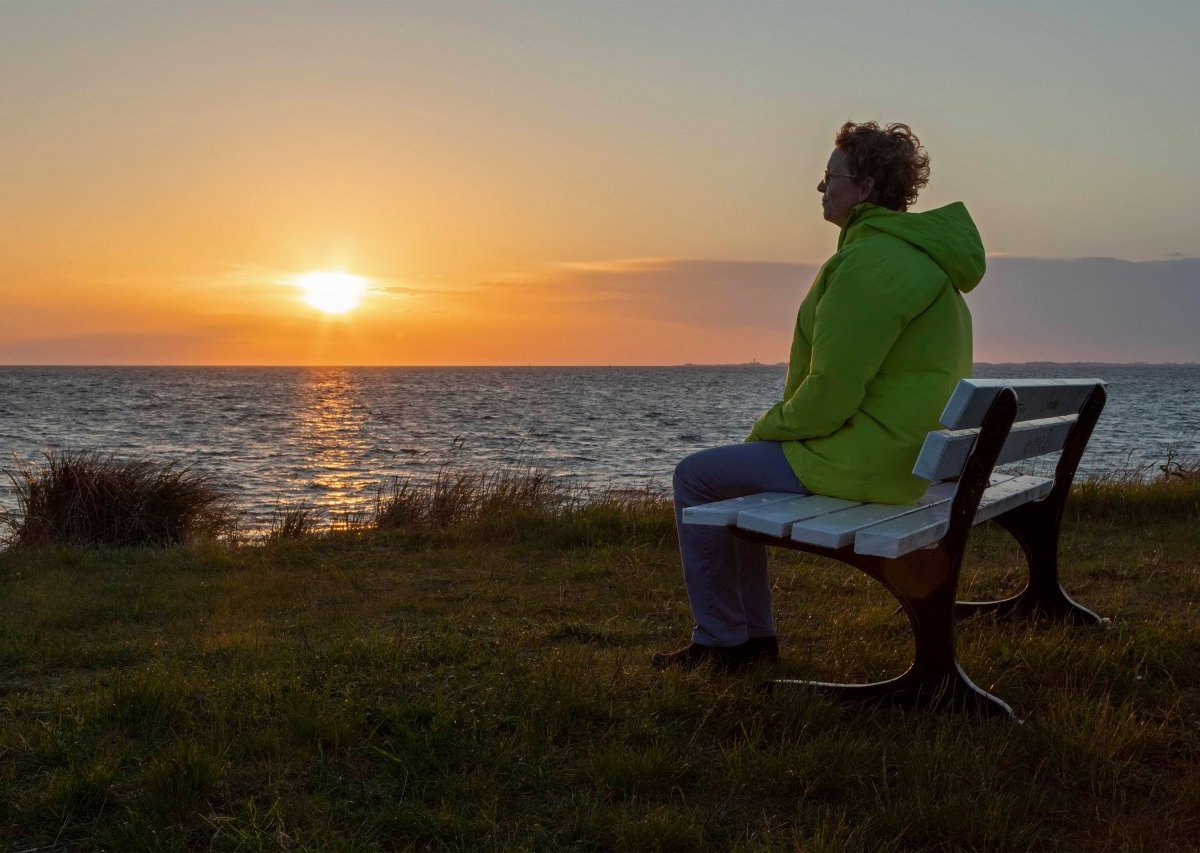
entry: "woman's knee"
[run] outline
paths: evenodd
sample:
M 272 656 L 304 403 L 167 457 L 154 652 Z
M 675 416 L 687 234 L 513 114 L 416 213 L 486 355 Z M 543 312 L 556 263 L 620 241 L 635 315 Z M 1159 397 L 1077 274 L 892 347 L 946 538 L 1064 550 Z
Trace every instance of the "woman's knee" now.
M 718 499 L 731 470 L 736 470 L 738 466 L 731 464 L 729 451 L 736 446 L 710 448 L 692 453 L 679 462 L 674 471 L 673 484 L 676 495 L 691 500 L 702 502 Z
M 702 451 L 688 455 L 675 466 L 672 481 L 676 495 L 685 490 L 689 490 L 698 484 L 696 475 L 699 464 L 698 458 L 705 451 Z

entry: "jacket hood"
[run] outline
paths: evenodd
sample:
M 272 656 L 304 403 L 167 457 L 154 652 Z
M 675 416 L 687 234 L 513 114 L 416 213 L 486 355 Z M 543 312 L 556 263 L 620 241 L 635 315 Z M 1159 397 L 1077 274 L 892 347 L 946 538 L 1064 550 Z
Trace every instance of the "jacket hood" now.
M 959 201 L 943 207 L 923 212 L 900 212 L 867 203 L 855 207 L 839 238 L 838 249 L 873 230 L 888 234 L 912 244 L 933 259 L 945 272 L 956 289 L 965 294 L 979 285 L 986 269 L 985 253 L 979 233 L 964 205 Z

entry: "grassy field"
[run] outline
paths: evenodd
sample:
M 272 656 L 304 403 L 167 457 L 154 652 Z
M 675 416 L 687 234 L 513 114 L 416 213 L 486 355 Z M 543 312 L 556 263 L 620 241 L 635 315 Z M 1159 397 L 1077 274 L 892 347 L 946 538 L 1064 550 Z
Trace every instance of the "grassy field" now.
M 14 549 L 0 554 L 0 841 L 6 849 L 822 850 L 875 849 L 1185 850 L 1200 847 L 1200 480 L 1174 476 L 1156 483 L 1084 484 L 1072 500 L 1063 545 L 1066 586 L 1081 602 L 1113 619 L 1107 631 L 971 620 L 960 627 L 960 656 L 968 674 L 1018 709 L 1024 724 L 890 709 L 844 708 L 807 693 L 759 694 L 753 686 L 770 675 L 863 681 L 899 673 L 911 652 L 907 626 L 885 593 L 852 569 L 787 552 L 772 557 L 783 662 L 740 677 L 654 672 L 648 653 L 685 642 L 690 626 L 668 507 L 652 501 L 611 501 L 542 514 L 529 508 L 440 523 L 318 534 L 301 522 L 266 544 L 201 543 L 168 549 Z M 1001 530 L 976 528 L 963 597 L 992 597 L 1018 585 L 1023 563 Z

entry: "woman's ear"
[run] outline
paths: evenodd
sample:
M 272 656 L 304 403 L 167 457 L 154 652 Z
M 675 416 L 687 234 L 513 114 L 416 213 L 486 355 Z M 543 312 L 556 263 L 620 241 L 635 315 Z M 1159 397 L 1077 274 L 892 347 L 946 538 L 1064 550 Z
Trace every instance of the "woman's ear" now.
M 873 176 L 867 176 L 860 182 L 856 184 L 859 191 L 859 204 L 869 200 L 873 197 L 875 188 L 875 181 Z

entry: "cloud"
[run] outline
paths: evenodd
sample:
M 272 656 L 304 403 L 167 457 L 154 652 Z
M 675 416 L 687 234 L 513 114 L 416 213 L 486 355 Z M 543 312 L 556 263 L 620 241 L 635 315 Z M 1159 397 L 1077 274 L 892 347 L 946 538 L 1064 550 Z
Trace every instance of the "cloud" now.
M 976 359 L 992 361 L 1200 361 L 1200 258 L 1132 262 L 1113 258 L 1050 259 L 992 255 L 984 282 L 966 298 L 973 314 Z M 796 311 L 818 269 L 812 264 L 739 260 L 640 258 L 599 263 L 557 264 L 543 283 L 556 301 L 595 305 L 599 322 L 626 317 L 692 327 L 699 332 L 732 327 L 761 330 L 763 334 L 791 333 Z
M 399 295 L 423 295 L 436 292 L 444 292 L 430 288 L 423 288 L 407 286 L 389 285 L 391 286 L 375 286 L 370 289 L 375 292 Z
M 645 257 L 610 260 L 575 262 L 560 262 L 553 266 L 562 269 L 589 272 L 605 272 L 622 273 L 634 271 L 659 269 L 669 266 L 678 261 L 686 263 L 687 259 L 680 259 L 657 257 Z
M 477 290 L 490 291 L 510 291 L 539 289 L 546 287 L 546 282 L 531 279 L 513 278 L 476 281 L 464 288 L 459 288 L 454 292 L 473 292 Z
M 747 327 L 765 329 L 791 328 L 795 310 L 816 273 L 815 265 L 784 262 L 699 259 L 650 259 L 640 258 L 602 263 L 558 264 L 546 284 L 557 300 L 590 303 L 603 308 L 606 313 L 701 327 Z
M 1131 262 L 1110 258 L 1059 259 L 993 258 L 983 283 L 968 298 L 975 322 L 975 351 L 978 360 L 1137 361 L 1200 361 L 1197 325 L 1200 321 L 1200 259 Z
M 816 265 L 790 262 L 692 258 L 637 258 L 626 260 L 551 265 L 527 273 L 498 274 L 486 280 L 430 285 L 379 285 L 394 296 L 395 314 L 373 316 L 367 311 L 354 323 L 329 326 L 304 317 L 222 314 L 223 324 L 192 325 L 174 332 L 160 324 L 131 331 L 129 318 L 111 310 L 103 319 L 110 332 L 87 333 L 101 321 L 71 314 L 68 326 L 60 315 L 67 308 L 37 309 L 7 300 L 0 316 L 0 363 L 37 364 L 221 363 L 307 363 L 316 359 L 374 362 L 579 363 L 679 363 L 785 359 L 797 309 L 817 271 Z M 992 255 L 984 282 L 966 298 L 974 319 L 975 360 L 997 362 L 1049 361 L 1200 362 L 1200 257 L 1133 262 L 1110 258 L 1055 259 Z
M 10 342 L 0 342 L 0 363 L 15 364 L 162 364 L 186 363 L 195 360 L 212 349 L 213 337 L 211 331 L 185 334 L 171 334 L 116 332 L 41 337 Z

